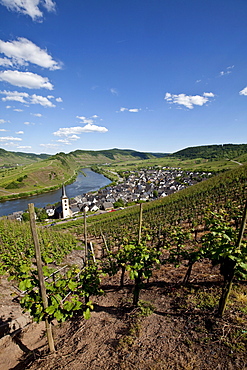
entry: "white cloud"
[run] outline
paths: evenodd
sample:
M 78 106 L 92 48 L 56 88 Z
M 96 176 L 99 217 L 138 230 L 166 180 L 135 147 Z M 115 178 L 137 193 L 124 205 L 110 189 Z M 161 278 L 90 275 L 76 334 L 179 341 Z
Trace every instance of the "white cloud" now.
M 12 67 L 13 65 L 12 61 L 7 58 L 0 58 L 0 66 L 7 67 Z
M 198 95 L 191 96 L 191 95 L 180 94 L 176 95 L 174 94 L 166 93 L 165 97 L 164 99 L 171 104 L 175 104 L 182 105 L 190 109 L 193 109 L 195 105 L 199 106 L 203 106 L 204 104 L 208 102 L 209 98 L 214 96 L 214 94 L 212 93 L 204 93 L 202 96 Z
M 21 149 L 30 149 L 33 147 L 29 146 L 19 146 L 16 148 Z
M 245 95 L 246 97 L 247 93 L 247 87 L 246 87 L 238 93 L 241 95 Z
M 73 140 L 77 140 L 81 138 L 77 135 L 72 135 L 68 137 L 69 139 L 73 141 Z
M 13 109 L 13 111 L 19 112 L 23 112 L 23 110 L 21 109 Z
M 1 132 L 6 132 L 8 130 L 4 129 L 0 129 Z
M 62 137 L 64 136 L 70 138 L 74 137 L 72 136 L 70 135 L 79 135 L 86 132 L 88 133 L 91 132 L 99 132 L 104 133 L 108 131 L 108 129 L 104 127 L 99 126 L 92 124 L 88 124 L 84 126 L 85 127 L 80 126 L 64 128 L 61 128 L 57 131 L 53 133 L 56 136 Z
M 203 96 L 208 97 L 214 97 L 215 95 L 211 92 L 209 93 L 204 93 Z
M 60 139 L 58 140 L 57 141 L 57 142 L 67 145 L 71 145 L 71 142 L 67 139 Z
M 118 96 L 118 92 L 117 89 L 113 88 L 111 88 L 110 91 L 112 94 L 113 95 Z
M 104 133 L 108 131 L 108 129 L 104 127 L 96 125 L 94 122 L 92 118 L 94 118 L 95 119 L 99 117 L 95 115 L 91 118 L 87 118 L 83 116 L 77 116 L 76 118 L 80 119 L 84 125 L 85 126 L 78 126 L 63 128 L 61 128 L 57 131 L 52 133 L 56 136 L 60 138 L 57 141 L 57 142 L 68 145 L 73 141 L 80 139 L 80 135 L 83 133 L 90 133 L 95 132 Z
M 60 103 L 60 102 L 64 102 L 63 101 L 61 97 L 57 98 L 55 100 Z
M 142 109 L 133 108 L 128 110 L 130 111 L 128 112 L 132 112 L 136 113 L 140 111 Z
M 137 113 L 142 110 L 139 108 L 129 108 L 121 107 L 119 110 L 119 112 L 122 112 L 127 111 L 133 113 Z
M 8 141 L 12 140 L 10 141 L 22 141 L 22 139 L 21 138 L 11 137 L 0 137 L 0 142 Z
M 7 122 L 3 119 L 0 119 L 0 124 L 6 123 Z
M 19 132 L 14 132 L 17 134 L 24 134 L 24 131 L 17 131 Z
M 3 100 L 1 101 L 15 101 L 25 104 L 29 103 L 23 98 L 28 98 L 29 96 L 29 94 L 28 93 L 13 91 L 9 91 L 3 90 L 5 91 L 0 91 L 0 94 L 5 95 L 7 95 L 1 99 Z
M 7 71 L 0 72 L 0 81 L 4 81 L 9 83 L 15 86 L 28 88 L 31 89 L 36 89 L 45 88 L 49 90 L 53 90 L 53 85 L 50 83 L 48 78 L 40 76 L 40 75 L 29 72 L 25 72 L 6 70 Z
M 46 9 L 46 10 L 50 12 L 55 11 L 55 7 L 56 5 L 54 1 L 52 0 L 44 0 L 44 4 L 43 5 Z
M 234 65 L 230 66 L 228 66 L 225 71 L 221 71 L 219 75 L 222 76 L 228 75 L 232 73 L 232 69 L 234 68 Z
M 30 97 L 31 101 L 31 104 L 39 104 L 45 107 L 55 107 L 55 106 L 50 100 L 43 96 L 39 96 L 39 95 L 34 94 Z
M 55 11 L 55 4 L 53 0 L 0 0 L 0 3 L 8 8 L 8 10 L 15 11 L 19 13 L 22 13 L 29 16 L 34 20 L 41 20 L 43 16 L 43 14 L 39 7 L 41 5 L 49 12 Z
M 33 95 L 29 95 L 28 93 L 13 91 L 9 91 L 3 90 L 5 91 L 0 91 L 0 95 L 1 94 L 6 96 L 2 98 L 2 101 L 15 101 L 19 102 L 23 104 L 39 104 L 43 106 L 44 107 L 55 107 L 55 105 L 46 97 L 34 94 Z M 39 114 L 36 114 L 36 116 L 40 117 L 43 115 Z
M 221 76 L 227 75 L 231 73 L 231 71 L 221 71 L 220 73 L 220 77 Z
M 11 66 L 15 65 L 20 66 L 27 65 L 30 63 L 35 64 L 41 67 L 50 69 L 51 70 L 56 70 L 62 67 L 48 54 L 46 50 L 40 48 L 31 41 L 25 38 L 19 38 L 15 41 L 5 42 L 0 39 L 0 53 L 6 54 L 4 55 L 11 59 L 3 58 L 3 62 L 7 63 L 8 60 Z
M 94 123 L 93 118 L 92 120 L 93 116 L 92 118 L 87 118 L 83 116 L 77 116 L 76 118 L 80 119 L 82 122 L 80 123 L 86 124 L 90 124 L 90 125 Z M 97 117 L 98 119 L 98 116 Z
M 31 115 L 38 117 L 42 117 L 42 114 L 38 113 L 31 113 Z

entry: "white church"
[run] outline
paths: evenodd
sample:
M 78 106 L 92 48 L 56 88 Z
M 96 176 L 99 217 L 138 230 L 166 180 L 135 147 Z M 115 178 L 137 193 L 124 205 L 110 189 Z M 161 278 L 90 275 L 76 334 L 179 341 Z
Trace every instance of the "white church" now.
M 73 213 L 70 207 L 69 203 L 69 199 L 66 194 L 65 190 L 65 186 L 63 184 L 62 188 L 61 203 L 61 205 L 56 208 L 55 211 L 56 218 L 64 219 L 69 218 L 73 216 Z

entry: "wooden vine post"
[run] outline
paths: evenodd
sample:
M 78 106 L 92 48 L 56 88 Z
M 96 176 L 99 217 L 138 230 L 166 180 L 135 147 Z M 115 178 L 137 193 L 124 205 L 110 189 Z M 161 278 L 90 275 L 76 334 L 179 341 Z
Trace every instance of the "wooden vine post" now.
M 85 265 L 87 265 L 88 261 L 88 253 L 87 238 L 87 227 L 86 212 L 85 207 L 84 210 L 84 234 L 85 250 Z
M 139 224 L 138 239 L 138 245 L 140 245 L 141 241 L 142 225 L 142 217 L 143 209 L 143 205 L 144 204 L 140 203 L 140 207 L 139 220 Z
M 40 247 L 36 228 L 35 217 L 34 204 L 32 203 L 28 205 L 28 206 L 30 218 L 30 225 L 34 243 L 36 259 L 38 274 L 40 289 L 43 305 L 44 311 L 48 306 L 48 299 L 47 299 L 45 283 L 42 266 Z M 52 332 L 51 323 L 46 317 L 45 322 L 46 330 L 48 343 L 50 352 L 55 352 L 55 349 L 53 337 Z
M 224 284 L 222 291 L 222 293 L 219 304 L 218 315 L 220 317 L 222 317 L 224 313 L 226 307 L 227 301 L 231 291 L 235 270 L 236 262 L 231 260 L 232 263 L 229 270 L 228 276 Z M 237 244 L 236 245 L 236 249 L 239 249 L 241 245 L 245 229 L 245 227 L 247 219 L 247 199 L 245 205 L 244 209 L 240 228 L 238 236 Z

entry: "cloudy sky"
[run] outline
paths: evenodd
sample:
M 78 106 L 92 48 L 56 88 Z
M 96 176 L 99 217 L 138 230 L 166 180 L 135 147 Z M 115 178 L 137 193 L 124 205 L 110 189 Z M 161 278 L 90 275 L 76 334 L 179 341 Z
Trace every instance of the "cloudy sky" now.
M 189 146 L 230 143 L 247 143 L 247 0 L 54 0 L 0 0 L 0 148 L 12 151 L 54 154 L 61 151 L 68 153 L 77 149 L 89 149 L 93 150 L 117 148 L 156 152 L 173 152 Z

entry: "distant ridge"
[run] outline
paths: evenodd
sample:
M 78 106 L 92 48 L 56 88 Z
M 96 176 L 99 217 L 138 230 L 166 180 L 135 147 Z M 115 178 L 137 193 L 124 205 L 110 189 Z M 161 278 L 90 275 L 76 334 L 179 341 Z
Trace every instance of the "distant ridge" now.
M 180 158 L 189 159 L 202 158 L 211 160 L 230 159 L 234 159 L 242 155 L 247 153 L 247 144 L 225 144 L 221 145 L 210 145 L 190 147 L 184 149 L 179 151 L 169 155 L 169 156 Z
M 107 162 L 128 160 L 133 159 L 146 160 L 154 158 L 158 158 L 171 157 L 183 159 L 191 159 L 202 158 L 211 161 L 226 159 L 231 160 L 247 154 L 247 144 L 226 144 L 220 145 L 214 144 L 216 145 L 209 145 L 190 147 L 180 150 L 174 153 L 164 153 L 142 152 L 131 149 L 120 149 L 116 148 L 103 150 L 88 150 L 78 149 L 66 154 L 63 151 L 54 155 L 44 154 L 39 154 L 7 151 L 0 148 L 0 166 L 8 165 L 6 166 L 24 165 L 33 163 L 39 161 L 51 159 L 53 158 L 62 160 L 63 159 L 72 159 L 78 162 L 78 161 L 85 160 L 85 164 L 101 164 Z
M 69 153 L 70 154 L 79 155 L 88 154 L 93 156 L 97 156 L 101 155 L 106 157 L 112 160 L 116 160 L 117 157 L 120 156 L 132 157 L 142 159 L 147 159 L 155 157 L 164 157 L 168 155 L 169 154 L 163 153 L 157 153 L 143 152 L 137 151 L 130 149 L 124 149 L 112 148 L 114 149 L 102 150 L 95 151 L 83 150 L 77 150 L 73 152 Z
M 29 164 L 34 162 L 43 160 L 48 158 L 52 155 L 44 154 L 37 154 L 31 153 L 17 152 L 7 151 L 1 148 L 0 149 L 0 166 L 7 165 L 25 164 Z
M 13 152 L 9 152 L 0 148 L 0 201 L 40 194 L 46 192 L 61 188 L 62 185 L 70 183 L 76 179 L 78 172 L 81 168 L 94 166 L 103 167 L 103 174 L 108 177 L 113 181 L 116 181 L 112 171 L 107 171 L 107 165 L 116 165 L 116 169 L 126 166 L 147 166 L 163 166 L 180 167 L 199 168 L 198 163 L 203 170 L 216 171 L 221 171 L 233 166 L 238 166 L 247 163 L 247 144 L 226 144 L 222 145 L 212 145 L 193 147 L 184 149 L 173 154 L 161 153 L 142 152 L 129 149 L 113 149 L 93 151 L 94 150 L 77 150 L 67 154 L 60 152 L 54 155 L 43 154 L 39 155 L 31 153 Z

